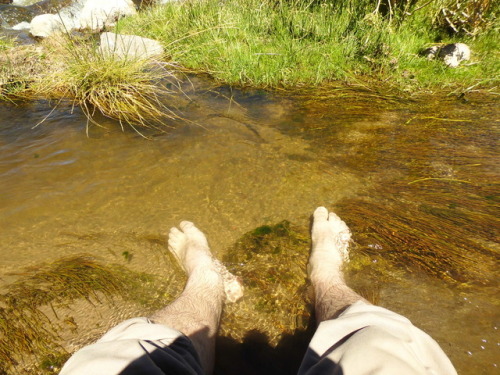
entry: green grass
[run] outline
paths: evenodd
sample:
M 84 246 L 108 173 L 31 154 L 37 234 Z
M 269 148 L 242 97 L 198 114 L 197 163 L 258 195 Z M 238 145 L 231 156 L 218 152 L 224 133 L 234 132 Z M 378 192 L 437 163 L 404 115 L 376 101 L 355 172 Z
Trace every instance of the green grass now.
M 464 42 L 469 43 L 475 53 L 473 57 L 478 64 L 454 69 L 445 68 L 441 62 L 427 61 L 418 55 L 419 50 L 434 42 L 453 42 L 452 38 L 444 39 L 442 31 L 433 27 L 433 14 L 440 8 L 435 5 L 430 5 L 405 18 L 384 16 L 380 13 L 374 13 L 376 3 L 365 1 L 344 1 L 340 4 L 327 2 L 279 1 L 235 0 L 222 3 L 212 0 L 203 1 L 173 2 L 144 12 L 122 21 L 119 26 L 121 32 L 137 34 L 159 40 L 165 45 L 169 58 L 192 70 L 211 74 L 215 79 L 227 84 L 263 87 L 288 87 L 306 85 L 314 85 L 333 80 L 354 81 L 358 79 L 384 81 L 400 89 L 411 90 L 426 88 L 468 86 L 493 79 L 498 72 L 498 45 L 493 33 L 479 36 L 475 40 L 461 38 Z
M 13 42 L 10 38 L 4 37 L 0 37 L 0 51 L 3 51 L 9 48 L 13 47 L 14 43 Z

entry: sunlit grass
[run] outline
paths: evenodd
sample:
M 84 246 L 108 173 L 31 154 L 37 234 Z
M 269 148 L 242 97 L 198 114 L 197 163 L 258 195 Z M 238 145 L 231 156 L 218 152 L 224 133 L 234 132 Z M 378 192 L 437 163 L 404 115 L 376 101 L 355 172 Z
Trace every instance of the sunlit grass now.
M 498 71 L 495 46 L 483 40 L 495 40 L 492 35 L 480 34 L 474 39 L 469 37 L 453 38 L 445 36 L 442 30 L 434 28 L 434 16 L 445 3 L 433 3 L 411 15 L 388 17 L 375 10 L 375 3 L 368 1 L 345 1 L 340 4 L 328 2 L 279 1 L 232 1 L 223 3 L 208 1 L 172 2 L 123 20 L 120 25 L 124 32 L 132 32 L 162 41 L 167 50 L 167 57 L 190 69 L 208 73 L 223 83 L 263 87 L 289 87 L 305 85 L 315 85 L 334 80 L 351 82 L 358 79 L 373 79 L 407 91 L 448 87 L 468 87 L 480 81 L 486 84 Z M 470 44 L 473 51 L 473 65 L 451 69 L 436 61 L 428 61 L 418 55 L 423 48 L 438 42 L 443 43 L 461 41 Z
M 89 37 L 77 38 L 69 36 L 50 38 L 37 46 L 13 48 L 11 40 L 0 39 L 0 100 L 69 98 L 84 111 L 92 124 L 96 113 L 101 113 L 139 131 L 141 126 L 148 126 L 163 130 L 169 121 L 178 117 L 175 104 L 182 95 L 174 73 L 181 66 L 193 72 L 207 73 L 222 84 L 271 88 L 309 87 L 335 81 L 350 84 L 359 83 L 390 88 L 410 94 L 443 90 L 450 92 L 465 92 L 478 89 L 496 90 L 500 68 L 499 61 L 498 22 L 493 15 L 496 9 L 486 1 L 473 2 L 461 0 L 465 4 L 488 10 L 483 21 L 473 19 L 474 35 L 458 34 L 451 38 L 438 15 L 443 7 L 451 6 L 444 0 L 433 2 L 400 2 L 397 9 L 387 10 L 387 1 L 375 2 L 370 0 L 312 1 L 231 0 L 223 3 L 214 0 L 173 2 L 147 9 L 120 22 L 114 32 L 139 35 L 161 41 L 166 54 L 154 60 L 122 59 L 101 53 L 96 41 Z M 429 61 L 418 55 L 422 49 L 434 43 L 465 42 L 471 46 L 473 59 L 455 69 L 446 67 L 441 61 Z
M 166 104 L 178 90 L 175 90 L 177 81 L 169 65 L 157 60 L 128 58 L 122 59 L 110 54 L 104 54 L 91 40 L 79 43 L 69 40 L 61 52 L 64 59 L 64 64 L 56 74 L 48 74 L 37 88 L 42 93 L 46 87 L 45 94 L 72 98 L 77 106 L 82 108 L 91 122 L 97 110 L 106 116 L 118 120 L 122 125 L 126 124 L 136 128 L 136 126 L 149 126 L 160 128 L 164 127 L 164 120 L 178 118 L 172 109 Z
M 0 51 L 2 51 L 12 47 L 14 45 L 13 41 L 9 38 L 5 37 L 1 36 L 3 37 L 0 37 Z

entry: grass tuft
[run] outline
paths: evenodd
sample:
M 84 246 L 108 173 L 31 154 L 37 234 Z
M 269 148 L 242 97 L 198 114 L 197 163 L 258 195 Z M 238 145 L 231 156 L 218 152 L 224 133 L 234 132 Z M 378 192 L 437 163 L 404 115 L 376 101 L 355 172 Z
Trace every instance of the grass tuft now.
M 46 88 L 45 95 L 53 95 L 73 98 L 75 104 L 81 107 L 90 121 L 96 124 L 93 118 L 96 110 L 109 118 L 117 119 L 120 123 L 130 125 L 136 130 L 136 126 L 153 127 L 161 131 L 166 125 L 165 121 L 179 118 L 172 108 L 165 103 L 171 103 L 173 95 L 178 93 L 178 83 L 171 69 L 171 65 L 155 60 L 135 59 L 121 59 L 111 54 L 103 53 L 93 41 L 78 42 L 70 39 L 63 48 L 62 53 L 65 63 L 57 73 L 48 75 L 40 83 Z M 44 91 L 39 86 L 37 90 Z
M 77 40 L 67 36 L 61 40 L 54 37 L 43 41 L 41 45 L 36 47 L 10 49 L 0 56 L 0 60 L 3 64 L 0 73 L 0 99 L 6 100 L 27 99 L 59 99 L 66 98 L 73 99 L 75 105 L 81 107 L 91 123 L 98 125 L 93 116 L 98 112 L 106 116 L 119 121 L 122 126 L 129 125 L 137 131 L 139 127 L 151 127 L 162 131 L 167 129 L 169 121 L 179 119 L 174 104 L 182 94 L 171 65 L 157 60 L 133 59 L 121 59 L 109 54 L 103 53 L 92 39 Z

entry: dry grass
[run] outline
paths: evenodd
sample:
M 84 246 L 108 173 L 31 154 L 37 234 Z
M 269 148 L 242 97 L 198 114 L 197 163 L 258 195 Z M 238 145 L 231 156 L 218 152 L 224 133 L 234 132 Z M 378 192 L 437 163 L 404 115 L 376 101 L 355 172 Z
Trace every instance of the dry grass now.
M 18 47 L 11 47 L 0 51 L 0 100 L 12 101 L 22 99 L 30 99 L 31 93 L 30 85 L 44 75 L 48 71 L 49 67 L 44 60 L 42 48 L 33 46 L 20 46 Z
M 453 34 L 465 35 L 473 37 L 477 36 L 482 32 L 498 27 L 497 17 L 499 8 L 498 4 L 490 0 L 450 0 L 442 2 L 439 12 L 434 21 L 435 25 Z

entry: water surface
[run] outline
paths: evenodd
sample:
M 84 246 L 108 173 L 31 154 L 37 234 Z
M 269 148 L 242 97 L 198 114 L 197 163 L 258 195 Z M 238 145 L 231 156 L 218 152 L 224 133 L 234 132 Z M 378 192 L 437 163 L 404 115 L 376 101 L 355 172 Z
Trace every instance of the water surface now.
M 1 241 L 0 282 L 4 286 L 16 280 L 22 268 L 82 253 L 96 255 L 105 262 L 126 264 L 130 268 L 160 276 L 165 273 L 163 237 L 170 227 L 185 219 L 194 221 L 207 235 L 215 253 L 221 257 L 240 236 L 259 226 L 287 220 L 298 225 L 308 226 L 310 213 L 320 204 L 338 211 L 354 231 L 353 263 L 358 258 L 379 265 L 387 260 L 387 277 L 378 279 L 379 303 L 405 315 L 437 339 L 461 373 L 498 374 L 498 251 L 497 238 L 498 118 L 498 107 L 495 101 L 479 99 L 463 102 L 455 99 L 404 101 L 360 91 L 323 94 L 272 95 L 261 91 L 235 92 L 224 88 L 208 91 L 189 92 L 193 100 L 182 112 L 187 121 L 178 123 L 166 134 L 147 133 L 149 140 L 130 130 L 122 131 L 112 120 L 100 119 L 104 128 L 92 127 L 86 137 L 86 119 L 69 104 L 61 104 L 42 124 L 34 128 L 52 109 L 46 102 L 17 105 L 0 105 L 0 203 Z M 136 307 L 116 306 L 99 313 L 106 323 L 93 328 L 84 337 L 96 336 L 113 323 L 130 316 L 144 314 Z M 433 244 L 446 248 L 446 242 L 451 242 L 449 258 L 441 252 L 431 253 Z M 359 270 L 370 270 L 364 266 L 352 272 L 353 283 L 360 281 Z M 88 307 L 75 308 L 75 314 L 86 316 Z M 387 236 L 381 229 L 396 226 Z M 428 245 L 424 251 L 417 246 L 421 241 Z M 73 345 L 86 340 L 71 338 Z

